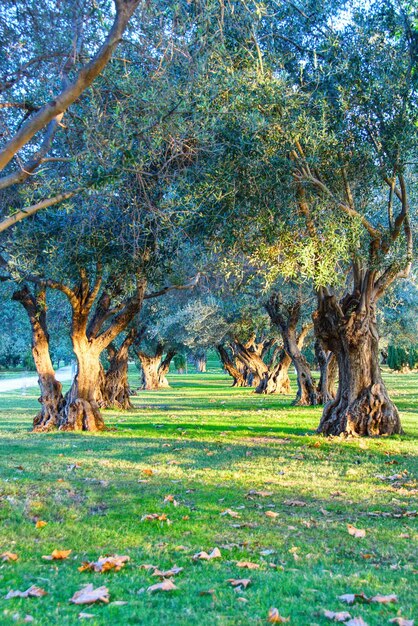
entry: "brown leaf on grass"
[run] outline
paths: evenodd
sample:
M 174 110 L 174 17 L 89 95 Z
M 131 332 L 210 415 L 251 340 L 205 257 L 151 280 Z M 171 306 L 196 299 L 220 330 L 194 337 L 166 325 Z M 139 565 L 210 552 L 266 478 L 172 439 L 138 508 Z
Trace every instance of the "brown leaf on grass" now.
M 338 596 L 338 599 L 348 604 L 352 604 L 358 600 L 366 603 L 370 602 L 370 600 L 363 592 L 355 594 L 344 594 L 340 596 Z
M 51 555 L 46 555 L 42 556 L 42 559 L 47 560 L 62 560 L 67 559 L 70 554 L 71 554 L 72 550 L 60 550 L 54 549 Z
M 251 583 L 251 579 L 235 579 L 231 578 L 226 580 L 235 588 L 242 587 L 246 589 L 249 584 Z
M 370 559 L 374 557 L 374 555 L 370 553 L 363 553 L 362 552 L 361 557 L 366 560 Z
M 193 560 L 209 560 L 217 558 L 221 558 L 221 553 L 219 549 L 220 548 L 215 547 L 210 554 L 204 551 L 199 552 L 192 556 Z
M 93 584 L 88 584 L 80 590 L 76 592 L 73 596 L 69 601 L 77 605 L 89 604 L 97 602 L 109 603 L 109 593 L 108 588 L 104 586 L 94 589 Z
M 347 529 L 349 534 L 357 538 L 364 538 L 366 535 L 366 530 L 357 528 L 351 524 L 347 524 Z
M 9 591 L 5 597 L 5 599 L 11 599 L 17 597 L 25 598 L 32 597 L 41 597 L 47 595 L 47 592 L 43 589 L 35 585 L 33 585 L 25 591 L 13 590 Z
M 165 522 L 170 525 L 171 521 L 167 518 L 166 514 L 152 513 L 154 514 L 148 514 L 144 515 L 141 519 L 141 521 L 160 521 Z
M 1 554 L 0 555 L 0 559 L 4 562 L 14 561 L 18 560 L 18 555 L 14 553 L 6 551 Z
M 198 595 L 201 596 L 205 596 L 209 595 L 212 596 L 213 599 L 215 599 L 215 591 L 214 589 L 210 589 L 208 590 L 204 590 L 200 591 Z
M 81 572 L 86 571 L 92 571 L 102 573 L 111 570 L 119 571 L 131 558 L 128 556 L 111 555 L 113 556 L 99 557 L 98 561 L 88 562 L 83 562 L 81 566 L 77 570 Z
M 286 623 L 290 621 L 290 618 L 285 618 L 280 615 L 278 609 L 273 607 L 269 609 L 267 620 L 270 623 Z
M 286 500 L 282 503 L 287 506 L 298 507 L 302 507 L 307 506 L 307 503 L 303 501 L 299 500 L 295 500 L 289 499 L 291 500 Z
M 154 473 L 155 472 L 151 469 L 144 469 L 143 468 L 142 473 L 148 476 L 152 476 Z
M 236 565 L 237 567 L 250 569 L 259 569 L 260 567 L 260 565 L 259 564 L 247 561 L 240 561 L 236 563 Z
M 280 515 L 276 512 L 272 511 L 269 510 L 265 512 L 265 516 L 270 518 L 273 519 L 277 518 Z
M 39 529 L 45 527 L 47 524 L 47 522 L 42 520 L 38 520 L 35 525 L 36 528 Z
M 161 578 L 169 578 L 174 576 L 182 571 L 183 571 L 183 567 L 180 567 L 174 566 L 168 570 L 164 571 L 160 571 L 157 567 L 154 571 L 152 575 L 154 576 L 158 576 Z
M 246 495 L 246 497 L 269 497 L 273 495 L 273 492 L 269 491 L 265 491 L 261 490 L 260 491 L 256 490 L 250 490 Z
M 398 597 L 394 594 L 388 595 L 381 595 L 377 594 L 377 595 L 370 598 L 370 602 L 375 603 L 384 604 L 395 603 L 398 601 Z
M 237 512 L 230 509 L 225 509 L 227 510 L 222 511 L 220 515 L 223 516 L 229 516 L 233 518 L 240 518 L 240 514 Z
M 350 613 L 345 611 L 341 612 L 335 612 L 327 610 L 326 611 L 325 609 L 323 614 L 325 618 L 333 620 L 337 622 L 344 622 L 351 618 L 351 617 Z
M 152 569 L 156 570 L 159 567 L 151 564 L 141 564 L 140 566 L 139 564 L 139 569 L 143 569 L 147 571 Z
M 81 612 L 78 614 L 78 618 L 81 619 L 88 619 L 96 617 L 95 615 L 90 613 Z
M 355 617 L 346 622 L 345 621 L 345 626 L 368 626 L 368 624 L 360 617 Z
M 147 592 L 168 591 L 170 591 L 178 589 L 176 585 L 170 580 L 164 580 L 160 583 L 159 583 L 152 585 L 147 588 Z
M 164 499 L 163 503 L 172 503 L 174 507 L 177 507 L 179 504 L 175 499 L 173 495 L 167 495 Z
M 397 624 L 399 626 L 414 626 L 414 620 L 409 620 L 402 617 L 396 617 L 389 620 L 389 623 Z

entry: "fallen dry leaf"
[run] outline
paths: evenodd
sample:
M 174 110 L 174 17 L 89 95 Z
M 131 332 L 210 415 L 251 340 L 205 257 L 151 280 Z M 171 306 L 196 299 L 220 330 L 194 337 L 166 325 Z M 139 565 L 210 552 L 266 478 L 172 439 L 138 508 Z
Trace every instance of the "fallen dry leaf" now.
M 62 560 L 67 559 L 70 554 L 71 554 L 72 550 L 59 550 L 55 549 L 51 554 L 52 555 L 46 555 L 42 556 L 42 559 L 47 560 Z
M 270 623 L 285 623 L 290 621 L 290 618 L 285 618 L 280 615 L 278 609 L 273 607 L 269 609 L 267 620 Z
M 377 594 L 377 595 L 370 598 L 370 602 L 375 603 L 383 604 L 394 603 L 398 601 L 398 597 L 394 594 L 388 595 L 381 595 Z
M 148 476 L 152 476 L 154 473 L 155 472 L 151 469 L 144 469 L 143 468 L 142 473 Z
M 73 596 L 69 601 L 77 605 L 89 604 L 94 603 L 99 601 L 105 603 L 109 603 L 109 593 L 108 588 L 104 586 L 94 589 L 93 584 L 88 584 L 80 590 L 76 592 Z
M 111 555 L 113 556 L 99 557 L 98 561 L 88 562 L 83 562 L 81 566 L 77 569 L 81 572 L 86 571 L 92 571 L 102 573 L 113 569 L 118 572 L 131 558 L 128 556 Z M 140 567 L 145 568 L 145 565 Z
M 276 512 L 268 510 L 268 511 L 265 512 L 265 516 L 273 519 L 277 518 L 279 514 Z
M 397 624 L 399 626 L 414 626 L 414 620 L 409 620 L 402 617 L 396 617 L 389 620 L 389 623 Z
M 38 520 L 35 525 L 35 526 L 37 529 L 45 527 L 47 524 L 47 522 L 42 520 Z
M 238 567 L 250 569 L 259 569 L 260 567 L 260 565 L 259 564 L 247 561 L 240 561 L 236 563 L 237 568 Z
M 366 622 L 360 617 L 355 617 L 346 622 L 345 621 L 345 626 L 368 626 Z
M 5 551 L 4 553 L 0 554 L 0 559 L 4 562 L 14 561 L 18 560 L 18 555 L 14 553 Z
M 324 610 L 323 616 L 327 618 L 338 622 L 344 622 L 351 618 L 351 617 L 350 613 L 345 611 L 341 612 L 335 612 L 327 610 Z
M 222 511 L 220 515 L 223 516 L 229 516 L 233 518 L 240 518 L 240 514 L 237 512 L 230 509 L 225 509 L 227 510 Z
M 221 558 L 221 553 L 220 551 L 216 546 L 210 554 L 204 551 L 199 552 L 192 556 L 193 560 L 210 560 L 216 558 Z
M 166 514 L 152 513 L 154 514 L 148 514 L 144 515 L 141 519 L 141 521 L 160 521 L 165 522 L 170 525 L 171 521 L 167 518 Z
M 147 592 L 168 591 L 170 591 L 178 589 L 174 583 L 170 580 L 164 580 L 160 583 L 154 584 L 147 588 Z
M 261 490 L 261 491 L 254 490 L 250 490 L 247 494 L 247 497 L 252 497 L 250 496 L 257 497 L 269 497 L 273 495 L 273 492 L 269 491 L 265 491 Z
M 47 592 L 43 589 L 35 585 L 33 585 L 23 592 L 18 590 L 14 591 L 13 590 L 9 591 L 5 597 L 5 599 L 9 599 L 17 597 L 25 598 L 32 597 L 41 597 L 47 595 Z
M 249 584 L 251 583 L 251 579 L 230 579 L 232 578 L 226 580 L 235 588 L 242 587 L 246 589 Z
M 357 538 L 364 538 L 366 535 L 366 530 L 362 529 L 359 529 L 354 526 L 350 524 L 347 524 L 348 533 L 352 536 L 356 537 Z
M 180 567 L 174 566 L 168 570 L 164 571 L 161 571 L 157 568 L 156 567 L 152 575 L 154 576 L 158 576 L 161 578 L 169 578 L 183 571 L 183 567 Z
M 287 506 L 298 507 L 302 507 L 307 506 L 307 503 L 303 501 L 299 500 L 286 500 L 282 503 Z
M 338 599 L 348 604 L 352 604 L 357 600 L 365 602 L 369 602 L 370 601 L 368 597 L 362 592 L 363 593 L 355 594 L 344 594 L 340 596 L 338 596 Z
M 96 615 L 89 613 L 81 612 L 78 614 L 78 618 L 81 619 L 88 619 L 96 617 L 94 616 Z
M 163 503 L 172 503 L 173 505 L 173 506 L 177 507 L 179 504 L 175 499 L 173 495 L 167 495 L 164 499 Z

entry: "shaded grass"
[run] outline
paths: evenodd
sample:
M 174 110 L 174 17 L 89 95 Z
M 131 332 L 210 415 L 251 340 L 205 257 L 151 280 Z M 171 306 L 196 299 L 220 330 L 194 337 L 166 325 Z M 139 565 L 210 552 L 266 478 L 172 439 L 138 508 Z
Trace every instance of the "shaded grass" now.
M 371 626 L 384 624 L 399 611 L 405 617 L 413 618 L 416 547 L 415 519 L 406 515 L 416 508 L 416 495 L 417 375 L 387 375 L 387 382 L 400 410 L 406 435 L 385 439 L 351 440 L 325 439 L 314 434 L 321 408 L 291 408 L 291 397 L 260 397 L 245 389 L 231 389 L 227 378 L 213 370 L 205 375 L 171 376 L 172 388 L 157 392 L 141 392 L 133 399 L 136 409 L 130 413 L 106 412 L 106 422 L 114 429 L 98 435 L 62 433 L 41 435 L 28 432 L 36 406 L 36 390 L 28 390 L 27 395 L 0 394 L 1 465 L 0 470 L 0 549 L 18 553 L 19 561 L 0 565 L 0 597 L 12 589 L 25 589 L 35 583 L 49 592 L 44 598 L 0 600 L 0 623 L 19 623 L 29 613 L 38 624 L 76 624 L 80 609 L 95 615 L 89 624 L 263 624 L 270 606 L 275 606 L 297 626 L 330 623 L 321 616 L 322 609 L 345 610 L 337 595 L 363 591 L 368 595 L 397 593 L 400 602 L 388 606 L 366 605 L 347 609 L 354 615 L 360 615 Z M 73 593 L 89 582 L 109 587 L 111 601 L 124 601 L 128 604 L 79 608 L 67 602 Z M 147 562 L 166 569 L 175 564 L 185 568 L 176 578 L 177 591 L 152 595 L 142 591 L 157 580 L 139 566 Z M 132 561 L 118 573 L 95 574 L 76 571 L 82 561 L 113 553 L 128 554 Z M 193 563 L 192 554 L 217 546 L 221 548 L 221 560 Z M 62 562 L 44 562 L 41 557 L 56 548 L 73 549 L 70 558 Z M 229 578 L 251 578 L 253 584 L 239 594 L 225 581 Z M 147 513 L 165 513 L 172 523 L 140 521 Z M 347 523 L 367 530 L 365 539 L 356 539 L 347 533 Z M 249 571 L 235 566 L 240 559 L 259 563 L 260 569 Z M 271 491 L 272 495 L 264 498 L 247 496 L 251 489 Z M 220 514 L 228 507 L 240 515 L 239 520 Z M 166 495 L 173 494 L 180 506 L 162 503 Z M 392 481 L 379 479 L 407 470 L 402 478 Z M 43 529 L 34 528 L 37 518 L 49 522 Z M 305 506 L 290 506 L 288 500 L 304 501 Z M 279 514 L 272 520 L 264 515 L 269 509 Z M 153 476 L 147 476 L 143 469 L 153 469 Z

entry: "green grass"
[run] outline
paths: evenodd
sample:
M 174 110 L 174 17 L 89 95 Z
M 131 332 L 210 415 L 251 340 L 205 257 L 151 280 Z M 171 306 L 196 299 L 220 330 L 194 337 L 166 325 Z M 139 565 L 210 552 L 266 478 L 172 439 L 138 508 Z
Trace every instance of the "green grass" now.
M 229 388 L 230 380 L 214 369 L 205 375 L 171 376 L 172 388 L 159 392 L 142 392 L 133 398 L 136 409 L 129 413 L 106 412 L 105 419 L 113 429 L 99 435 L 60 433 L 41 435 L 28 431 L 37 406 L 35 388 L 25 395 L 0 393 L 1 464 L 0 469 L 0 553 L 6 550 L 19 554 L 19 561 L 0 564 L 0 624 L 22 623 L 26 614 L 33 616 L 35 624 L 77 624 L 80 610 L 95 615 L 87 624 L 143 624 L 240 625 L 265 623 L 269 607 L 274 606 L 296 626 L 330 624 L 321 614 L 323 610 L 349 610 L 352 616 L 361 616 L 369 626 L 380 626 L 399 614 L 412 620 L 414 613 L 416 558 L 416 519 L 403 515 L 417 508 L 416 495 L 417 375 L 386 375 L 388 385 L 401 412 L 405 435 L 386 439 L 351 440 L 325 439 L 314 434 L 321 408 L 292 408 L 291 397 L 260 397 L 247 390 Z M 174 578 L 178 591 L 153 594 L 142 591 L 158 580 L 139 566 L 148 563 L 167 569 L 175 564 L 185 569 Z M 130 562 L 119 572 L 98 573 L 78 572 L 80 562 L 115 553 L 130 556 Z M 90 581 L 95 586 L 107 585 L 111 604 L 78 607 L 67 602 L 75 592 Z M 397 593 L 397 604 L 345 606 L 337 598 L 340 594 L 363 591 L 368 595 Z M 11 589 L 25 590 L 34 583 L 49 592 L 42 598 L 4 600 L 4 595 Z M 223 558 L 207 562 L 193 562 L 192 555 L 201 550 L 208 551 L 218 545 Z M 41 560 L 54 549 L 73 549 L 69 560 L 50 562 Z M 239 594 L 225 581 L 230 578 L 251 578 L 252 584 Z M 140 521 L 147 513 L 165 513 L 173 523 Z M 366 537 L 358 540 L 347 533 L 347 523 L 366 530 Z M 242 559 L 260 564 L 257 570 L 240 569 L 235 564 Z M 270 497 L 246 497 L 251 489 L 272 491 Z M 407 470 L 403 480 L 386 481 L 376 476 L 389 476 Z M 180 504 L 178 508 L 162 502 L 171 493 Z M 238 512 L 240 519 L 220 515 L 228 508 Z M 286 500 L 302 500 L 307 506 L 287 506 Z M 43 529 L 35 529 L 36 519 L 48 521 Z M 274 520 L 264 516 L 268 509 L 279 513 Z M 155 473 L 148 477 L 142 470 L 151 468 Z

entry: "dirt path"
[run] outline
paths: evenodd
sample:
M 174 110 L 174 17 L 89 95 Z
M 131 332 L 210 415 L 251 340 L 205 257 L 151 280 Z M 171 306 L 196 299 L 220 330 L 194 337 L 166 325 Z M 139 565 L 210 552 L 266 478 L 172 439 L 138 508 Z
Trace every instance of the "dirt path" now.
M 0 380 L 0 392 L 6 392 L 34 387 L 38 385 L 38 376 L 30 376 L 24 375 L 24 376 L 2 380 Z M 56 371 L 56 378 L 61 382 L 72 381 L 72 366 L 66 366 Z

